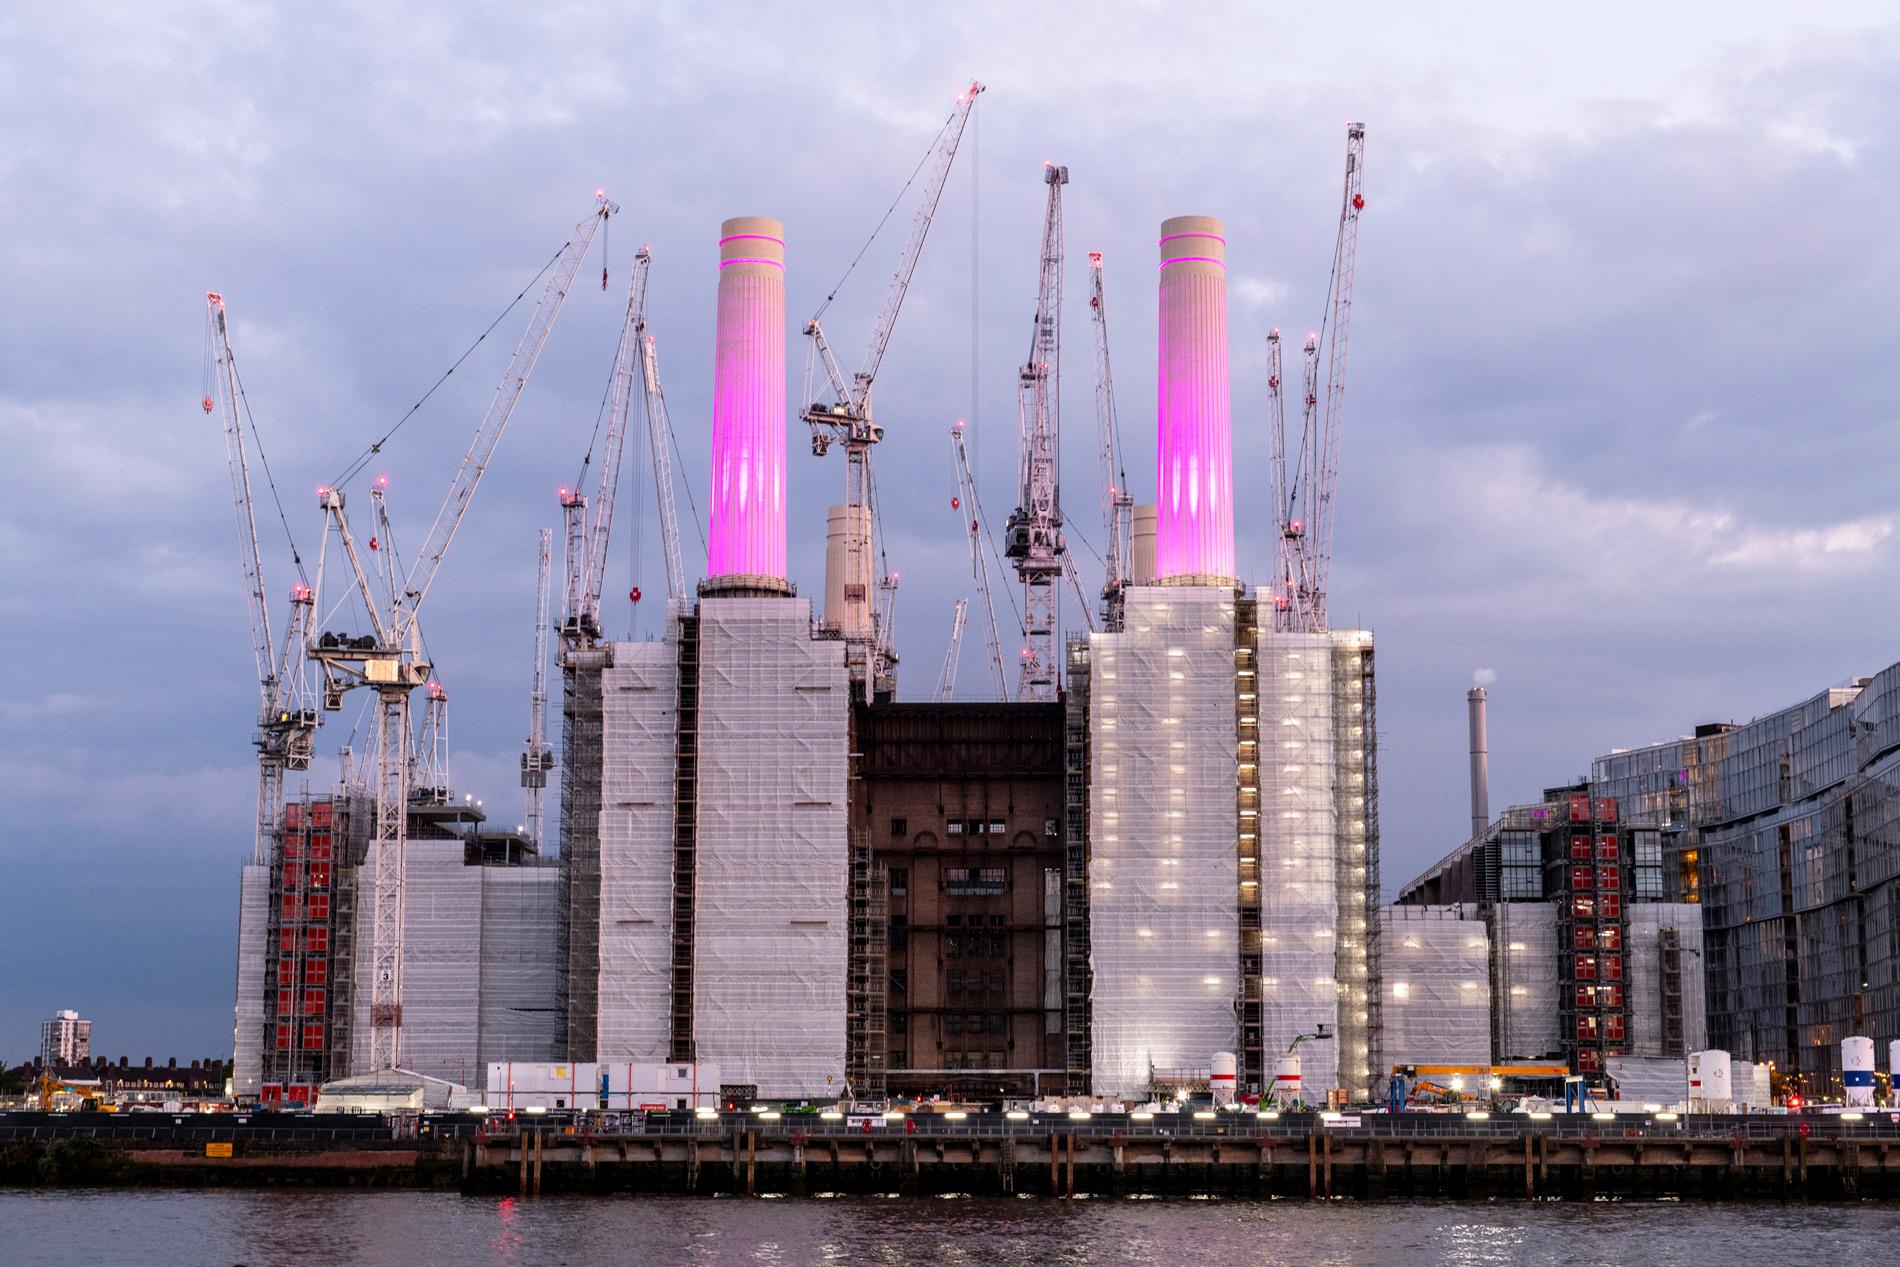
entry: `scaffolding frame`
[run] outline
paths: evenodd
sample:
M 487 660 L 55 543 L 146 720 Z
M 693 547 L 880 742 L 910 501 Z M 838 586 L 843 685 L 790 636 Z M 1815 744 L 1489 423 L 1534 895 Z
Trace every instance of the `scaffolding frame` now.
M 869 832 L 862 829 L 852 832 L 850 868 L 850 932 L 847 1005 L 847 1088 L 854 1101 L 883 1101 L 887 1091 L 888 1047 L 887 996 L 888 950 L 888 871 L 874 862 Z

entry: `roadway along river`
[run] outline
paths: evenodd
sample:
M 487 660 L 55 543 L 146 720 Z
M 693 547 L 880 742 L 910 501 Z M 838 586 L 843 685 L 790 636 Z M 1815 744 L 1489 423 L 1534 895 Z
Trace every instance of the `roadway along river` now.
M 935 1199 L 554 1198 L 526 1201 L 411 1192 L 369 1193 L 50 1191 L 0 1191 L 1 1260 L 11 1264 L 181 1264 L 312 1265 L 521 1264 L 528 1267 L 634 1264 L 638 1267 L 921 1263 L 934 1267 L 1066 1264 L 1347 1267 L 1430 1264 L 1672 1265 L 1883 1261 L 1900 1235 L 1900 1206 L 1482 1202 L 1454 1203 L 1157 1200 Z

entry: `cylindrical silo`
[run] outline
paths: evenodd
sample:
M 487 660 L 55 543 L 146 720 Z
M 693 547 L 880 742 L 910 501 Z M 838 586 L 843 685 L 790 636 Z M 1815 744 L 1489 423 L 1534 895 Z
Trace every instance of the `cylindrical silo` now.
M 1300 1101 L 1302 1067 L 1299 1055 L 1290 1053 L 1278 1057 L 1275 1063 L 1272 1086 L 1269 1093 L 1272 1103 L 1282 1107 L 1290 1106 Z
M 1131 514 L 1131 573 L 1130 584 L 1137 586 L 1149 586 L 1155 583 L 1156 524 L 1158 508 L 1153 503 L 1133 506 Z
M 736 217 L 722 224 L 717 305 L 708 550 L 708 589 L 786 589 L 786 408 L 783 225 L 766 217 Z
M 1706 1050 L 1688 1055 L 1689 1112 L 1726 1113 L 1733 1110 L 1732 1068 L 1730 1053 L 1722 1050 Z
M 1215 1052 L 1211 1058 L 1210 1077 L 1210 1090 L 1213 1104 L 1217 1107 L 1223 1107 L 1234 1102 L 1237 1085 L 1237 1059 L 1235 1053 L 1229 1051 Z
M 1160 583 L 1232 585 L 1235 576 L 1230 419 L 1223 225 L 1219 219 L 1205 216 L 1180 216 L 1162 222 L 1160 241 L 1159 355 L 1157 373 L 1157 523 L 1155 575 Z
M 1874 1080 L 1874 1045 L 1872 1039 L 1864 1036 L 1851 1036 L 1842 1040 L 1843 1083 L 1847 1105 L 1852 1108 L 1871 1108 L 1873 1104 Z

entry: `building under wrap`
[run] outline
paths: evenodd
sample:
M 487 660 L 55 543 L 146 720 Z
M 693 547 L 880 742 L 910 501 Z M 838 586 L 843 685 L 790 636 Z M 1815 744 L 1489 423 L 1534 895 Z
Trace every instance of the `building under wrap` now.
M 1236 1050 L 1239 933 L 1235 602 L 1233 591 L 1211 587 L 1131 587 L 1127 593 L 1124 631 L 1091 636 L 1089 890 L 1093 985 L 1091 996 L 1092 1091 L 1105 1096 L 1145 1099 L 1154 1074 L 1206 1067 L 1214 1052 Z
M 1475 907 L 1457 904 L 1446 906 L 1388 906 L 1381 910 L 1382 1049 L 1389 1065 L 1486 1065 L 1492 1063 L 1490 1035 L 1490 939 L 1486 921 Z
M 845 1074 L 850 697 L 842 642 L 813 638 L 810 602 L 796 598 L 708 597 L 700 602 L 696 908 L 692 925 L 694 1060 L 717 1064 L 730 1083 L 756 1085 L 761 1095 L 817 1098 L 841 1093 Z
M 1371 1094 L 1376 1003 L 1376 748 L 1370 635 L 1358 630 L 1299 635 L 1259 627 L 1255 602 L 1232 588 L 1175 585 L 1130 587 L 1123 631 L 1091 635 L 1087 657 L 1090 1052 L 1096 1094 L 1145 1097 L 1153 1075 L 1205 1067 L 1216 1050 L 1240 1053 L 1242 1085 L 1259 1089 L 1272 1061 L 1299 1036 L 1326 1032 L 1328 1039 L 1301 1047 L 1308 1087 Z
M 468 858 L 468 847 L 461 840 L 416 840 L 407 845 L 404 884 L 402 1068 L 466 1086 L 479 1086 L 488 1061 L 500 1059 L 547 1060 L 556 1058 L 562 1038 L 556 995 L 559 874 L 554 864 L 483 865 Z M 369 1071 L 369 990 L 355 991 L 351 1065 L 358 1071 Z M 356 976 L 364 980 L 372 930 L 370 909 L 363 903 L 356 910 L 355 944 L 362 949 Z
M 679 622 L 673 621 L 665 641 L 615 644 L 610 665 L 599 672 L 602 745 L 610 759 L 601 759 L 596 884 L 573 881 L 593 904 L 588 919 L 576 921 L 574 930 L 593 929 L 599 939 L 593 946 L 575 938 L 585 962 L 577 964 L 570 952 L 570 970 L 585 978 L 583 991 L 570 988 L 571 999 L 587 998 L 595 1005 L 587 1026 L 596 1044 L 580 1050 L 586 1059 L 611 1063 L 667 1061 L 672 1045 L 673 902 Z

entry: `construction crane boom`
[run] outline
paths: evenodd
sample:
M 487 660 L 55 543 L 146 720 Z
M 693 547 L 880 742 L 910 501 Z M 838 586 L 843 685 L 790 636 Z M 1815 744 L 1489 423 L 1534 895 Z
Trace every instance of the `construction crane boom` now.
M 1275 616 L 1283 629 L 1314 632 L 1328 628 L 1327 596 L 1335 520 L 1334 503 L 1337 485 L 1359 223 L 1365 203 L 1362 191 L 1364 126 L 1348 123 L 1345 179 L 1324 323 L 1319 334 L 1310 335 L 1303 353 L 1306 386 L 1300 456 L 1292 475 L 1293 484 L 1280 495 L 1278 510 L 1283 550 L 1293 565 L 1284 569 L 1291 584 L 1286 607 Z M 1323 389 L 1319 373 L 1322 348 L 1327 366 Z
M 952 509 L 960 511 L 967 526 L 973 579 L 983 603 L 987 626 L 987 650 L 1000 698 L 1007 700 L 1009 693 L 984 546 L 987 539 L 979 501 L 977 497 L 962 424 L 960 420 L 950 430 L 957 470 L 958 492 L 952 501 Z
M 1108 338 L 1102 253 L 1090 251 L 1091 279 L 1090 303 L 1096 358 L 1096 399 L 1102 486 L 1102 504 L 1106 531 L 1105 584 L 1101 595 L 1105 629 L 1118 632 L 1123 626 L 1125 590 L 1132 577 L 1132 510 L 1134 502 L 1120 453 L 1119 428 L 1114 403 Z
M 956 99 L 955 105 L 919 170 L 926 172 L 921 196 L 861 366 L 848 382 L 821 327 L 822 308 L 805 325 L 815 363 L 822 364 L 832 397 L 829 402 L 813 400 L 801 415 L 810 427 L 813 454 L 823 456 L 835 440 L 842 441 L 846 456 L 846 506 L 866 510 L 873 539 L 879 528 L 870 450 L 882 437 L 882 427 L 872 422 L 872 389 L 900 313 L 963 134 L 983 84 L 973 81 Z M 847 643 L 858 643 L 863 649 L 853 657 L 854 673 L 864 675 L 868 691 L 891 683 L 895 662 L 888 625 L 896 575 L 887 573 L 878 583 L 879 602 L 870 609 L 867 634 L 858 619 L 847 620 Z M 868 576 L 873 540 L 862 536 L 854 517 L 852 538 L 846 542 L 848 575 Z M 808 369 L 806 395 L 810 398 L 811 376 Z M 844 613 L 828 614 L 828 619 L 839 621 Z M 869 601 L 868 594 L 853 601 Z
M 575 228 L 549 267 L 547 281 L 417 559 L 402 581 L 395 576 L 393 544 L 385 547 L 385 596 L 380 598 L 365 571 L 345 511 L 344 493 L 336 488 L 319 488 L 319 502 L 328 523 L 316 581 L 320 593 L 330 530 L 337 535 L 375 634 L 357 638 L 325 632 L 309 647 L 324 672 L 324 707 L 340 707 L 344 691 L 367 685 L 377 694 L 375 819 L 368 847 L 372 935 L 368 1057 L 370 1070 L 398 1067 L 401 1059 L 404 874 L 411 775 L 410 691 L 429 680 L 432 668 L 423 654 L 417 622 L 422 604 L 472 500 L 597 231 L 620 208 L 598 193 L 594 212 Z M 375 523 L 388 535 L 382 479 L 371 488 Z
M 569 292 L 574 279 L 597 231 L 620 208 L 603 194 L 597 195 L 595 211 L 576 228 L 550 268 L 550 275 L 471 444 L 463 458 L 440 510 L 394 605 L 395 626 L 400 634 L 415 618 L 510 419 Z
M 208 324 L 215 391 L 207 393 L 202 404 L 208 413 L 217 407 L 224 427 L 233 500 L 238 520 L 240 556 L 244 576 L 260 695 L 260 712 L 269 712 L 277 677 L 256 524 L 248 461 L 244 447 L 235 368 L 223 298 L 218 292 L 207 292 Z
M 539 536 L 537 598 L 530 700 L 530 726 L 521 760 L 521 784 L 526 790 L 526 827 L 537 848 L 543 843 L 544 799 L 548 770 L 554 766 L 554 755 L 546 736 L 547 674 L 549 646 L 552 530 L 542 529 Z
M 1007 524 L 1005 553 L 1013 562 L 1024 589 L 1024 642 L 1018 696 L 1025 700 L 1054 700 L 1059 690 L 1060 662 L 1057 650 L 1059 600 L 1056 586 L 1068 565 L 1059 495 L 1059 372 L 1063 245 L 1061 189 L 1068 181 L 1068 168 L 1045 163 L 1043 176 L 1048 190 L 1041 246 L 1038 294 L 1028 357 L 1018 375 L 1018 401 L 1022 440 L 1018 475 L 1019 501 Z
M 207 382 L 202 404 L 206 413 L 217 411 L 223 424 L 259 692 L 259 709 L 254 744 L 258 752 L 259 784 L 254 828 L 253 861 L 260 866 L 268 862 L 270 841 L 281 813 L 285 771 L 309 768 L 317 717 L 307 697 L 305 645 L 310 629 L 312 601 L 310 586 L 299 583 L 290 590 L 290 611 L 281 646 L 273 644 L 247 452 L 244 441 L 238 380 L 223 296 L 207 291 Z
M 960 646 L 967 615 L 968 598 L 957 598 L 955 606 L 951 633 L 936 693 L 933 698 L 937 703 L 953 700 L 960 655 Z
M 1267 336 L 1269 371 L 1269 430 L 1271 445 L 1271 485 L 1276 518 L 1275 570 L 1270 601 L 1276 628 L 1282 628 L 1294 594 L 1293 571 L 1295 564 L 1287 531 L 1288 475 L 1286 460 L 1282 343 L 1280 330 L 1276 326 Z
M 642 324 L 642 364 L 648 434 L 669 600 L 676 604 L 686 599 L 687 593 L 681 557 L 672 462 L 672 431 L 658 368 L 655 340 Z

